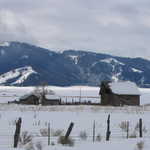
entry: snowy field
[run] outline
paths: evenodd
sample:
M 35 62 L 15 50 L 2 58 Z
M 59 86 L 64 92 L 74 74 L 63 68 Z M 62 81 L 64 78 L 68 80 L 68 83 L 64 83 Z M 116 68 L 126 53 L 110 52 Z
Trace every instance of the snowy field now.
M 0 102 L 1 100 L 0 109 L 0 150 L 13 150 L 13 138 L 15 130 L 15 122 L 20 116 L 22 119 L 21 136 L 26 130 L 29 135 L 32 135 L 32 142 L 25 145 L 20 143 L 18 150 L 40 150 L 37 146 L 39 144 L 42 148 L 41 150 L 49 150 L 49 149 L 56 150 L 90 150 L 92 149 L 97 150 L 101 149 L 110 150 L 139 150 L 137 144 L 138 143 L 143 143 L 143 150 L 150 150 L 150 144 L 149 142 L 150 138 L 150 122 L 149 118 L 150 114 L 150 106 L 144 104 L 149 104 L 150 93 L 150 89 L 140 89 L 141 95 L 141 107 L 133 107 L 129 106 L 123 107 L 114 107 L 92 106 L 30 106 L 11 104 L 7 104 L 8 101 L 17 100 L 21 96 L 30 93 L 35 89 L 32 87 L 0 87 Z M 83 96 L 83 101 L 85 101 L 86 97 L 98 97 L 99 87 L 67 87 L 63 88 L 59 87 L 52 87 L 52 86 L 48 88 L 52 90 L 58 95 L 61 96 Z M 70 135 L 74 142 L 74 146 L 65 146 L 58 144 L 58 140 L 60 133 L 63 135 L 65 134 L 68 127 L 71 122 L 73 122 L 74 126 L 72 131 Z M 110 141 L 108 142 L 105 141 L 106 135 L 106 122 L 109 113 L 110 115 L 110 128 L 111 132 Z M 129 121 L 129 136 L 135 138 L 126 139 L 126 133 L 120 126 L 124 121 Z M 141 117 L 143 121 L 143 138 L 138 138 L 139 134 L 137 124 Z M 42 134 L 42 131 L 46 131 L 47 135 L 48 124 L 50 123 L 51 134 L 50 141 L 51 145 L 48 147 L 48 137 Z M 95 121 L 95 141 L 93 144 L 93 125 Z M 94 101 L 98 101 L 98 99 L 90 99 Z M 84 133 L 84 137 L 80 135 Z
M 91 149 L 92 147 L 96 150 L 102 147 L 112 150 L 112 145 L 115 150 L 119 149 L 122 146 L 124 146 L 130 150 L 137 146 L 136 145 L 137 141 L 144 141 L 146 145 L 150 148 L 149 142 L 147 142 L 150 138 L 150 120 L 148 119 L 150 115 L 150 106 L 134 107 L 113 107 L 91 106 L 21 106 L 10 104 L 11 105 L 1 104 L 0 107 L 0 149 L 12 149 L 13 145 L 13 137 L 15 130 L 15 121 L 20 117 L 22 118 L 22 122 L 21 133 L 26 131 L 33 136 L 33 142 L 36 146 L 36 142 L 40 141 L 42 145 L 44 150 L 51 149 L 59 150 L 62 149 L 74 149 L 78 150 L 85 149 Z M 63 146 L 57 143 L 59 136 L 56 136 L 57 131 L 61 131 L 64 136 L 71 121 L 75 124 L 70 137 L 74 140 L 74 147 L 69 147 Z M 125 121 L 129 121 L 129 135 L 133 135 L 138 138 L 131 138 L 126 139 L 126 133 L 120 127 L 121 123 Z M 110 114 L 110 128 L 111 132 L 110 141 L 108 142 L 105 141 L 106 135 L 106 123 L 108 114 Z M 51 136 L 50 140 L 53 145 L 48 146 L 48 137 L 42 135 L 40 131 L 48 129 L 48 123 L 50 123 L 51 132 Z M 138 136 L 139 136 L 138 130 L 136 127 L 138 122 L 141 117 L 143 121 L 143 138 L 139 140 Z M 93 144 L 93 124 L 95 120 L 95 141 Z M 81 133 L 85 133 L 88 138 L 85 139 L 80 136 Z M 25 149 L 29 149 L 25 146 L 19 145 Z M 99 135 L 100 139 L 96 140 Z M 131 145 L 126 144 L 128 143 L 131 144 Z M 126 150 L 125 148 L 121 150 Z

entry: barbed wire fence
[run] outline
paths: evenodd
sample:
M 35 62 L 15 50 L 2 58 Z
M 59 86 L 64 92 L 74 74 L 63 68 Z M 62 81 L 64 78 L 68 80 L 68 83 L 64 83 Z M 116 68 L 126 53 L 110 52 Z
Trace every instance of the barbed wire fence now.
M 150 128 L 145 128 L 142 118 L 139 118 L 137 125 L 133 127 L 132 123 L 129 121 L 122 121 L 119 125 L 111 124 L 111 115 L 109 122 L 106 117 L 106 122 L 100 125 L 97 121 L 93 120 L 92 124 L 91 122 L 91 127 L 88 132 L 86 131 L 81 131 L 77 133 L 72 133 L 73 128 L 73 124 L 70 131 L 69 127 L 63 130 L 56 129 L 50 125 L 54 124 L 53 123 L 48 121 L 43 122 L 44 126 L 44 127 L 40 125 L 42 121 L 38 120 L 37 121 L 29 122 L 29 126 L 30 126 L 35 129 L 35 130 L 31 132 L 27 131 L 24 131 L 24 128 L 20 126 L 21 130 L 21 132 L 19 131 L 18 133 L 17 124 L 19 120 L 17 120 L 14 122 L 10 123 L 7 125 L 7 129 L 5 128 L 1 128 L 0 126 L 0 147 L 3 148 L 8 147 L 6 148 L 10 148 L 17 147 L 18 146 L 20 142 L 20 138 L 25 138 L 28 136 L 39 141 L 41 141 L 46 145 L 48 145 L 57 144 L 60 136 L 66 136 L 72 139 L 75 143 L 88 142 L 99 142 L 109 140 L 115 140 L 135 138 L 146 138 L 150 139 Z M 23 132 L 27 132 L 26 137 L 23 137 Z M 16 139 L 17 141 L 17 146 L 14 145 L 15 141 Z M 107 134 L 109 131 L 109 138 L 107 138 Z M 76 126 L 75 122 L 74 124 L 73 122 L 74 126 Z M 15 138 L 17 134 L 18 138 Z M 108 126 L 109 124 L 109 128 L 108 130 Z

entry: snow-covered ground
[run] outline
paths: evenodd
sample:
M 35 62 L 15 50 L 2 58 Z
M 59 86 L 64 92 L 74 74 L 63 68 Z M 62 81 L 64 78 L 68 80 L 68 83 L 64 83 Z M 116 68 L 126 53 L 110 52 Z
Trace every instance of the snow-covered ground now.
M 73 100 L 77 102 L 79 101 L 81 95 L 81 101 L 89 101 L 93 102 L 98 103 L 100 102 L 99 91 L 99 87 L 80 86 L 67 87 L 63 87 L 49 86 L 48 89 L 53 90 L 57 96 L 58 96 L 64 101 L 71 101 Z M 32 93 L 35 88 L 36 87 L 22 87 L 4 86 L 0 86 L 0 103 L 7 103 L 8 101 L 19 100 L 20 97 L 26 94 Z M 141 94 L 140 99 L 140 103 L 141 105 L 150 104 L 150 89 L 146 88 L 139 88 L 139 90 Z
M 41 149 L 44 150 L 90 150 L 92 149 L 97 150 L 101 149 L 106 150 L 121 150 L 119 149 L 124 150 L 149 150 L 150 146 L 149 140 L 137 139 L 131 139 L 129 140 L 122 140 L 115 142 L 117 141 L 113 142 L 105 142 L 101 143 L 103 142 L 97 143 L 99 142 L 92 144 L 94 143 L 89 143 L 85 142 L 79 145 L 73 147 L 57 145 L 58 146 L 48 146 Z M 144 143 L 143 149 L 139 149 L 137 145 L 141 145 L 138 143 Z M 22 148 L 15 148 L 14 150 L 16 149 L 17 150 L 25 150 Z M 6 149 L 1 149 L 4 150 L 12 150 L 12 148 L 8 148 Z M 32 149 L 34 148 L 28 149 L 28 146 L 26 149 L 30 150 L 34 150 Z M 38 150 L 40 149 L 36 149 L 36 147 L 33 149 Z
M 43 147 L 42 150 L 50 150 L 48 149 L 57 150 L 82 150 L 84 149 L 89 150 L 93 149 L 96 150 L 100 149 L 113 150 L 137 150 L 137 143 L 141 141 L 145 142 L 143 150 L 150 150 L 150 145 L 149 141 L 150 137 L 150 122 L 149 118 L 150 114 L 150 106 L 146 105 L 143 105 L 139 107 L 133 107 L 129 106 L 123 107 L 114 107 L 92 106 L 30 106 L 11 104 L 7 104 L 7 102 L 17 99 L 21 96 L 30 93 L 35 89 L 32 87 L 7 87 L 1 86 L 0 90 L 0 150 L 13 150 L 13 138 L 15 130 L 15 122 L 20 116 L 22 119 L 21 135 L 25 131 L 26 131 L 33 136 L 33 145 L 35 150 L 37 150 L 36 145 L 39 141 Z M 58 87 L 50 86 L 49 89 L 53 90 L 57 95 L 62 96 L 82 96 L 84 101 L 88 97 L 98 97 L 99 89 L 98 87 L 85 87 L 81 86 L 69 87 Z M 55 132 L 59 130 L 64 134 L 65 134 L 70 122 L 74 122 L 74 126 L 70 137 L 74 140 L 74 147 L 64 146 L 57 143 L 59 137 L 54 135 Z M 139 89 L 141 93 L 141 104 L 149 104 L 150 94 L 150 89 Z M 137 136 L 137 138 L 132 138 L 126 139 L 126 133 L 120 128 L 120 124 L 125 121 L 129 121 L 129 135 L 133 134 Z M 53 143 L 53 145 L 48 146 L 48 137 L 41 136 L 40 130 L 48 129 L 48 123 L 50 123 L 51 133 L 50 143 Z M 108 142 L 105 141 L 106 131 L 106 122 L 109 113 L 110 115 L 110 128 L 111 132 L 110 141 Z M 139 139 L 138 128 L 136 128 L 138 122 L 141 117 L 143 121 L 143 138 Z M 95 140 L 99 134 L 100 138 L 101 136 L 101 141 L 95 141 L 93 144 L 93 124 L 95 120 Z M 28 149 L 28 145 L 24 146 L 20 146 L 17 150 L 32 150 L 32 148 Z M 87 139 L 85 140 L 80 137 L 81 132 L 86 133 Z M 99 98 L 94 98 L 90 100 L 99 101 Z
M 150 106 L 134 107 L 112 107 L 90 106 L 23 106 L 11 104 L 10 105 L 2 104 L 0 106 L 0 149 L 11 148 L 13 145 L 13 137 L 15 130 L 15 121 L 20 117 L 22 118 L 22 122 L 21 133 L 28 130 L 28 133 L 33 135 L 33 140 L 35 144 L 39 141 L 43 144 L 43 150 L 52 149 L 58 150 L 67 148 L 68 149 L 77 149 L 75 150 L 85 149 L 89 150 L 93 147 L 94 149 L 98 149 L 101 147 L 103 147 L 111 150 L 117 150 L 117 145 L 119 150 L 120 146 L 125 146 L 125 149 L 122 148 L 122 150 L 131 149 L 136 146 L 137 141 L 139 141 L 138 136 L 139 136 L 138 129 L 135 129 L 140 117 L 143 119 L 143 137 L 142 141 L 148 141 L 150 137 L 150 123 L 149 119 L 150 111 Z M 74 122 L 74 127 L 71 134 L 71 137 L 74 141 L 74 147 L 69 147 L 63 146 L 57 143 L 59 137 L 54 135 L 55 131 L 61 130 L 65 134 L 70 122 Z M 129 135 L 135 134 L 138 137 L 134 139 L 126 139 L 126 133 L 118 126 L 125 121 L 129 121 Z M 41 137 L 40 130 L 44 129 L 48 130 L 48 123 L 50 123 L 51 133 L 51 137 L 50 139 L 54 146 L 51 145 L 48 149 L 48 137 Z M 108 142 L 105 141 L 106 131 L 106 122 L 109 113 L 110 115 L 110 128 L 111 132 L 110 141 Z M 95 140 L 99 134 L 102 140 L 93 142 L 93 124 L 95 120 Z M 85 132 L 88 138 L 85 140 L 80 137 L 80 132 Z M 146 142 L 146 145 L 150 148 L 149 142 Z M 127 143 L 131 145 L 126 146 Z

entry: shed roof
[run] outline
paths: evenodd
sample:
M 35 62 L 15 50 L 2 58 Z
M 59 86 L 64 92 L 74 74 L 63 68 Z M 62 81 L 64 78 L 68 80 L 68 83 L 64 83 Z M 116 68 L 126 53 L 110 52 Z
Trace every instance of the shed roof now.
M 20 99 L 26 99 L 31 96 L 35 96 L 38 97 L 32 93 L 27 93 L 29 94 L 26 94 L 20 97 Z
M 136 84 L 132 82 L 128 81 L 123 81 L 121 82 L 113 82 L 109 83 L 109 85 L 113 93 L 120 95 L 140 95 L 140 92 Z
M 44 96 L 47 97 L 45 98 L 49 100 L 60 99 L 60 97 L 56 95 L 48 94 Z

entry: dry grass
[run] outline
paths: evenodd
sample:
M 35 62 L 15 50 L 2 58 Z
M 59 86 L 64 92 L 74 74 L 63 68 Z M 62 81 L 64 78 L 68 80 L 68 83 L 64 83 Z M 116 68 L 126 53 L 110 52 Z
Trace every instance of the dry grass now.
M 46 137 L 48 136 L 48 129 L 46 128 L 42 128 L 44 129 L 40 129 L 40 132 L 41 136 Z
M 135 131 L 129 135 L 129 138 L 137 138 L 137 135 Z
M 28 143 L 32 142 L 32 135 L 27 131 L 23 131 L 21 135 L 20 134 L 20 138 L 19 141 L 21 145 L 26 145 Z
M 122 121 L 119 125 L 119 127 L 123 130 L 121 131 L 127 132 L 128 124 L 128 122 L 126 121 Z
M 59 129 L 55 130 L 52 130 L 51 132 L 52 136 L 62 136 L 64 131 L 65 130 Z
M 96 141 L 101 142 L 102 141 L 102 137 L 99 133 L 96 137 Z
M 138 142 L 137 142 L 136 146 L 137 150 L 143 150 L 144 146 L 144 142 L 142 141 Z
M 60 136 L 58 140 L 58 143 L 63 145 L 74 146 L 74 140 L 69 137 L 66 139 L 65 136 Z
M 81 131 L 79 135 L 79 136 L 82 140 L 86 140 L 87 139 L 87 135 L 86 131 Z

